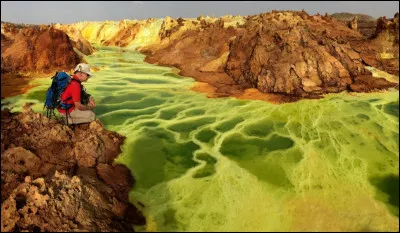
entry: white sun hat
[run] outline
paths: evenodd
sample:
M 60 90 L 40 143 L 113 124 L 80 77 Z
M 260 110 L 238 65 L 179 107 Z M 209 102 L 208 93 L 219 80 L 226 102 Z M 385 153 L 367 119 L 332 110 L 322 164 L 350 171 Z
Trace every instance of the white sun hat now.
M 92 76 L 92 73 L 91 73 L 89 65 L 85 63 L 81 63 L 79 64 L 75 67 L 74 72 L 79 72 L 77 71 L 82 72 L 88 74 L 90 76 Z

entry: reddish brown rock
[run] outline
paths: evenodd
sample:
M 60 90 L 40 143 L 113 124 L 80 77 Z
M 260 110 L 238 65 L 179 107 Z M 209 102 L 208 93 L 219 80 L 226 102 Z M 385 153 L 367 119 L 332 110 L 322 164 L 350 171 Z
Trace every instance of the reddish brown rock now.
M 1 73 L 1 97 L 4 98 L 22 94 L 26 92 L 28 90 L 34 87 L 36 86 L 28 83 L 31 81 L 31 78 L 17 73 L 5 73 Z M 2 65 L 3 67 L 3 62 Z M 3 68 L 2 71 L 3 72 Z
M 25 179 L 25 182 L 19 185 L 3 203 L 1 211 L 2 216 L 1 223 L 1 228 L 2 232 L 18 231 L 34 231 L 49 232 L 72 231 L 133 231 L 131 221 L 121 216 L 121 211 L 118 212 L 114 211 L 122 208 L 122 212 L 126 212 L 127 206 L 123 208 L 124 204 L 112 198 L 103 195 L 92 185 L 83 181 L 77 176 L 70 177 L 64 173 L 55 172 L 54 176 L 49 181 L 42 178 L 33 180 L 28 175 Z
M 130 173 L 130 170 L 124 166 L 119 164 L 108 165 L 110 164 L 99 163 L 96 167 L 97 173 L 100 179 L 104 181 L 108 185 L 112 187 L 116 192 L 117 197 L 122 200 L 128 200 L 128 194 L 133 185 L 134 181 Z
M 244 27 L 246 31 L 241 37 L 237 37 L 231 45 L 231 51 L 225 70 L 236 82 L 246 87 L 254 87 L 265 93 L 279 93 L 303 97 L 317 96 L 323 93 L 344 91 L 352 81 L 352 77 L 365 73 L 359 55 L 345 41 L 364 38 L 358 32 L 350 29 L 343 24 L 337 24 L 328 17 L 316 16 L 310 16 L 304 12 L 274 12 L 250 17 Z
M 1 174 L 1 203 L 3 203 L 9 196 L 13 191 L 16 188 L 24 181 L 25 175 L 23 174 L 18 174 L 14 172 L 10 171 L 3 171 L 2 169 Z
M 2 210 L 1 231 L 133 231 L 132 224 L 145 224 L 145 219 L 139 210 L 129 202 L 128 193 L 134 184 L 134 180 L 129 169 L 120 164 L 114 164 L 114 159 L 120 152 L 124 137 L 104 129 L 102 125 L 98 120 L 87 124 L 83 124 L 70 128 L 31 110 L 28 103 L 23 108 L 23 113 L 11 113 L 6 110 L 2 111 L 1 128 L 1 162 L 2 166 L 1 179 Z
M 361 59 L 366 65 L 374 67 L 387 72 L 394 75 L 399 75 L 399 14 L 397 13 L 393 18 L 389 20 L 384 17 L 379 18 L 375 33 L 370 40 L 350 41 L 351 47 L 360 54 Z
M 176 23 L 171 19 L 171 25 L 165 21 L 160 32 L 162 38 L 164 38 L 160 45 L 157 45 L 140 48 L 139 50 L 147 55 L 145 61 L 151 63 L 156 63 L 162 65 L 174 66 L 181 70 L 181 75 L 194 77 L 197 81 L 211 84 L 215 89 L 211 97 L 223 97 L 227 96 L 238 95 L 243 92 L 242 87 L 236 84 L 232 78 L 224 72 L 225 65 L 229 52 L 229 41 L 233 39 L 237 32 L 233 27 L 224 28 L 224 23 L 221 19 L 213 23 L 201 20 L 199 25 L 195 25 L 192 21 L 182 19 L 178 19 Z
M 26 91 L 34 86 L 28 84 L 34 73 L 46 74 L 50 75 L 57 71 L 63 70 L 67 71 L 71 69 L 82 60 L 73 49 L 73 45 L 68 36 L 63 32 L 51 26 L 23 25 L 5 23 L 1 22 L 2 29 L 1 40 L 1 80 L 2 92 L 1 97 L 9 97 L 25 93 Z
M 389 54 L 394 54 L 398 45 L 398 36 L 391 40 L 392 37 L 379 36 L 379 43 L 385 43 L 386 52 L 375 49 L 378 42 L 368 40 L 356 30 L 350 29 L 345 23 L 328 16 L 315 15 L 310 17 L 306 12 L 278 11 L 273 11 L 269 13 L 246 17 L 245 23 L 236 27 L 224 27 L 223 20 L 208 22 L 200 20 L 200 27 L 189 27 L 183 30 L 188 23 L 182 19 L 176 25 L 161 29 L 160 34 L 162 40 L 159 45 L 152 45 L 139 49 L 147 55 L 145 61 L 162 65 L 174 66 L 180 69 L 181 75 L 194 77 L 198 82 L 210 84 L 212 86 L 196 85 L 193 90 L 210 90 L 209 97 L 233 96 L 240 98 L 250 96 L 243 91 L 248 88 L 256 88 L 263 93 L 270 93 L 303 98 L 319 98 L 323 93 L 339 92 L 345 90 L 351 90 L 350 86 L 359 75 L 371 75 L 364 65 L 375 64 L 379 68 L 392 73 L 398 72 L 397 54 L 392 59 Z M 371 55 L 383 54 L 384 59 L 378 59 Z M 398 28 L 398 24 L 393 26 L 380 26 L 387 28 Z M 270 98 L 259 95 L 251 95 L 266 99 Z M 377 86 L 379 89 L 393 84 Z M 395 43 L 386 44 L 391 41 Z M 369 84 L 379 84 L 373 82 Z
M 52 27 L 37 27 L 39 26 L 26 27 L 18 29 L 14 25 L 15 29 L 7 29 L 9 42 L 4 43 L 1 50 L 3 54 L 1 54 L 4 72 L 36 72 L 51 73 L 57 70 L 64 70 L 71 69 L 81 61 L 77 54 L 73 51 L 73 47 L 69 38 L 66 33 Z M 13 27 L 11 24 L 6 27 Z
M 376 78 L 369 75 L 366 75 L 362 76 L 357 76 L 354 81 L 354 83 L 350 85 L 350 89 L 353 91 L 358 92 L 370 92 L 378 90 L 386 89 L 391 88 L 398 88 L 398 84 L 390 82 L 382 78 Z
M 13 147 L 4 152 L 4 153 L 1 157 L 2 166 L 1 167 L 1 171 L 12 171 L 18 174 L 26 174 L 30 175 L 37 174 L 42 162 L 40 158 L 28 150 L 27 150 L 22 147 Z

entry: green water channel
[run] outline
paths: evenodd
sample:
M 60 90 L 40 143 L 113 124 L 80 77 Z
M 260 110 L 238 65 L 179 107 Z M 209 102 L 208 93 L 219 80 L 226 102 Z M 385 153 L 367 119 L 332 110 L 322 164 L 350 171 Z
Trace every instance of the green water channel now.
M 148 64 L 143 61 L 145 56 L 132 50 L 101 46 L 96 53 L 86 58 L 91 67 L 99 69 L 85 85 L 89 93 L 94 96 L 97 104 L 95 112 L 108 130 L 115 131 L 127 137 L 117 162 L 127 165 L 137 181 L 130 195 L 133 204 L 143 203 L 145 207 L 141 208 L 147 219 L 147 225 L 134 227 L 136 231 L 398 231 L 399 225 L 399 95 L 397 90 L 374 93 L 347 93 L 331 94 L 320 100 L 304 100 L 294 103 L 276 105 L 261 101 L 228 98 L 208 99 L 205 95 L 189 90 L 195 80 L 174 74 L 171 68 Z M 13 111 L 21 111 L 21 105 L 25 102 L 34 102 L 33 110 L 42 112 L 45 92 L 50 83 L 50 78 L 33 80 L 39 85 L 23 95 L 6 99 Z

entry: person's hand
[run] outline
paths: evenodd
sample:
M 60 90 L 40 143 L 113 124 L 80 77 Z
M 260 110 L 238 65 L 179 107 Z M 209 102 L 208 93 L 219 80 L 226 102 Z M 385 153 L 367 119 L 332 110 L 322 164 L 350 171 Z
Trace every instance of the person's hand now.
M 93 98 L 91 97 L 90 96 L 89 102 L 89 106 L 94 108 L 95 107 L 95 103 Z

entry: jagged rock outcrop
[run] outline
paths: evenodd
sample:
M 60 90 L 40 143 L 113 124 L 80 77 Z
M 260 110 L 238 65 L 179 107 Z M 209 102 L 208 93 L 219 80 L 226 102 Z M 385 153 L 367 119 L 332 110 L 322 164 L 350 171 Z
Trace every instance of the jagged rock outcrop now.
M 76 41 L 80 36 L 92 44 L 96 45 L 128 47 L 135 46 L 139 44 L 155 43 L 159 41 L 157 34 L 148 33 L 154 31 L 158 31 L 159 27 L 158 22 L 160 20 L 151 18 L 146 20 L 127 20 L 115 21 L 93 22 L 80 22 L 73 24 L 61 25 L 57 25 L 57 27 L 66 32 Z M 146 32 L 142 29 L 146 29 Z
M 357 76 L 371 74 L 364 68 L 360 54 L 350 46 L 349 41 L 359 41 L 364 39 L 357 31 L 351 30 L 344 25 L 336 23 L 328 17 L 324 17 L 319 15 L 311 16 L 304 12 L 272 12 L 272 13 L 251 17 L 244 26 L 246 30 L 242 37 L 238 37 L 231 45 L 231 52 L 227 62 L 226 71 L 236 82 L 246 87 L 255 87 L 265 93 L 280 93 L 304 97 L 318 96 L 323 93 L 338 92 L 348 89 L 350 84 L 354 83 Z M 383 79 L 380 86 L 370 87 L 370 89 L 380 89 L 389 87 L 397 87 L 396 83 L 391 84 Z
M 85 55 L 90 55 L 95 51 L 94 47 L 90 44 L 88 40 L 85 39 L 82 35 L 80 31 L 72 27 L 68 27 L 67 25 L 55 24 L 54 26 L 55 28 L 60 30 L 66 32 L 67 34 L 71 40 L 73 47 L 75 48 L 80 52 Z
M 269 13 L 246 17 L 245 23 L 236 27 L 226 27 L 221 19 L 212 23 L 201 23 L 202 27 L 195 30 L 186 30 L 177 38 L 169 41 L 161 47 L 153 45 L 138 49 L 147 55 L 145 61 L 158 64 L 175 66 L 181 70 L 180 74 L 194 77 L 197 81 L 208 83 L 217 89 L 218 96 L 235 96 L 246 88 L 255 88 L 264 93 L 276 93 L 300 97 L 317 97 L 324 93 L 337 92 L 350 89 L 350 85 L 357 81 L 356 77 L 360 75 L 370 75 L 369 71 L 364 68 L 364 64 L 359 52 L 353 48 L 349 42 L 356 41 L 368 43 L 364 36 L 357 31 L 349 28 L 343 23 L 329 17 L 320 15 L 310 16 L 306 12 L 278 11 L 273 11 Z M 367 82 L 381 85 L 377 87 L 369 87 L 370 90 L 397 86 L 398 84 L 383 80 L 382 82 Z M 173 31 L 178 31 L 177 26 L 184 25 L 184 21 L 177 25 Z
M 177 25 L 173 26 L 170 33 L 164 33 L 170 31 L 171 26 L 164 26 L 164 30 L 160 34 L 166 36 L 160 46 L 155 45 L 139 48 L 139 51 L 147 55 L 145 61 L 151 63 L 157 63 L 163 65 L 175 66 L 181 70 L 180 74 L 182 75 L 194 77 L 197 81 L 212 84 L 216 89 L 215 96 L 228 96 L 240 93 L 241 87 L 234 82 L 224 71 L 224 67 L 229 53 L 229 46 L 228 42 L 234 38 L 237 32 L 233 27 L 224 27 L 224 20 L 218 20 L 213 23 L 206 21 L 202 19 L 196 27 L 190 27 L 194 22 L 186 22 L 187 20 L 181 19 Z
M 233 25 L 234 26 L 245 23 L 243 17 L 239 16 L 231 16 L 227 15 L 220 18 L 200 17 L 197 19 L 184 19 L 182 18 L 174 19 L 168 16 L 163 19 L 150 18 L 145 20 L 131 20 L 125 19 L 118 21 L 88 22 L 80 22 L 72 24 L 62 25 L 56 25 L 56 27 L 64 31 L 73 38 L 78 37 L 74 34 L 70 33 L 70 31 L 79 31 L 83 38 L 84 38 L 93 44 L 107 46 L 134 47 L 152 45 L 161 48 L 168 45 L 169 41 L 179 38 L 181 34 L 187 30 L 194 30 L 206 27 L 218 20 L 222 20 L 226 27 Z
M 358 31 L 367 38 L 370 38 L 375 32 L 377 24 L 377 19 L 371 16 L 363 14 L 343 13 L 335 13 L 330 16 L 338 20 L 345 22 L 351 28 Z M 354 28 L 354 25 L 356 25 L 356 28 Z
M 384 17 L 380 17 L 377 24 L 376 31 L 372 38 L 369 40 L 354 41 L 350 41 L 351 47 L 360 54 L 361 59 L 366 65 L 374 67 L 385 71 L 391 74 L 399 76 L 399 15 L 397 12 L 394 17 L 389 20 Z
M 246 87 L 255 87 L 261 91 L 268 93 L 273 92 L 305 97 L 330 92 L 339 92 L 347 89 L 347 85 L 352 84 L 352 77 L 368 72 L 363 69 L 360 57 L 346 42 L 352 39 L 359 39 L 363 37 L 356 31 L 352 30 L 341 24 L 336 24 L 328 18 L 319 15 L 311 16 L 304 12 L 273 12 L 267 14 L 263 14 L 249 18 L 244 27 L 246 31 L 241 37 L 237 37 L 231 46 L 231 52 L 227 62 L 226 71 L 236 82 Z
M 176 40 L 180 39 L 187 36 L 184 32 L 191 31 L 195 31 L 200 32 L 207 28 L 216 26 L 220 28 L 237 27 L 238 25 L 242 25 L 245 21 L 244 17 L 238 16 L 233 16 L 227 15 L 219 18 L 199 16 L 197 19 L 185 19 L 181 18 L 175 19 L 168 17 L 164 18 L 164 19 L 158 34 L 160 39 L 160 43 L 153 44 L 148 48 L 141 46 L 138 50 L 145 53 L 150 53 L 154 51 L 163 49 L 169 46 L 169 44 Z
M 102 194 L 97 187 L 77 176 L 70 177 L 65 172 L 56 172 L 50 179 L 38 178 L 34 180 L 29 176 L 26 176 L 24 182 L 16 188 L 2 205 L 2 221 L 1 228 L 2 232 L 17 231 L 39 231 L 43 232 L 78 231 L 132 231 L 131 222 L 126 220 L 121 214 L 125 212 L 126 207 L 114 198 L 109 198 L 105 189 Z
M 35 26 L 19 28 L 16 26 L 2 24 L 2 46 L 1 50 L 2 72 L 31 72 L 52 73 L 56 70 L 66 70 L 71 69 L 80 62 L 80 59 L 73 49 L 72 43 L 66 33 L 50 26 Z
M 397 84 L 390 82 L 383 78 L 377 78 L 373 77 L 370 75 L 362 75 L 355 77 L 354 81 L 349 87 L 350 90 L 356 92 L 370 92 L 378 90 L 382 90 L 390 88 L 398 88 L 398 82 Z
M 114 159 L 119 153 L 124 137 L 110 131 L 106 131 L 98 120 L 87 124 L 77 125 L 72 129 L 31 110 L 29 105 L 25 105 L 23 113 L 16 114 L 3 110 L 1 118 L 1 207 L 1 231 L 133 231 L 132 224 L 140 225 L 145 223 L 144 217 L 129 201 L 128 194 L 134 183 L 130 170 L 123 165 L 113 163 Z

